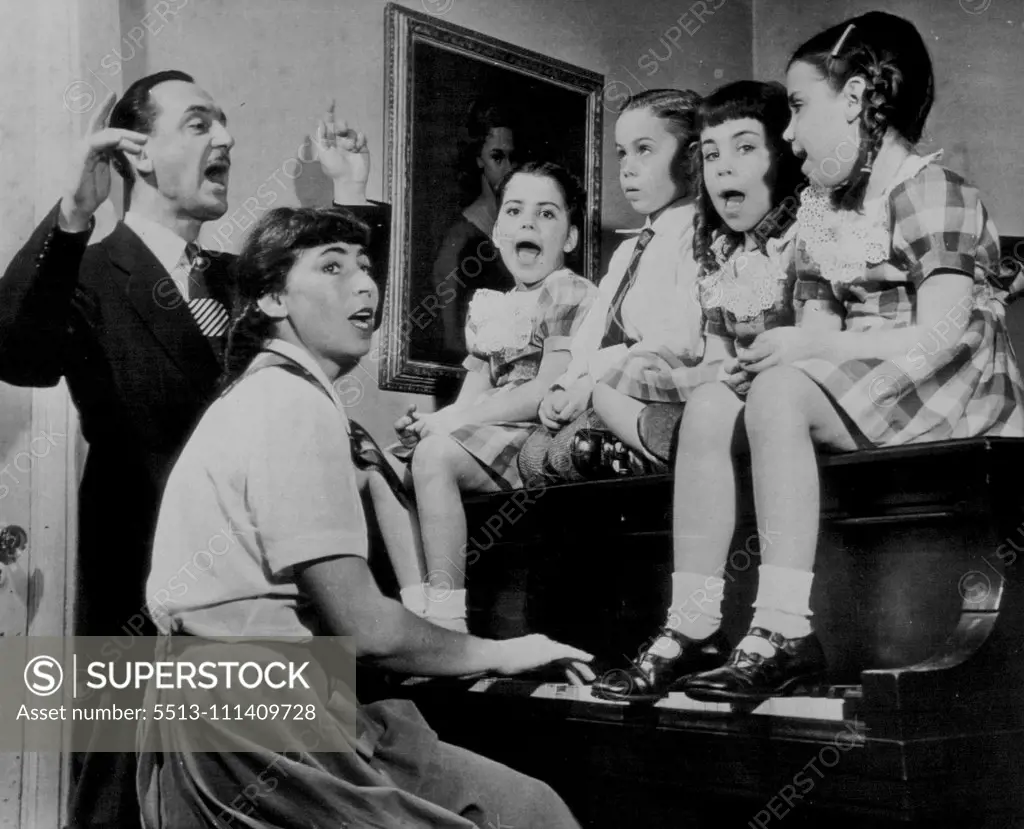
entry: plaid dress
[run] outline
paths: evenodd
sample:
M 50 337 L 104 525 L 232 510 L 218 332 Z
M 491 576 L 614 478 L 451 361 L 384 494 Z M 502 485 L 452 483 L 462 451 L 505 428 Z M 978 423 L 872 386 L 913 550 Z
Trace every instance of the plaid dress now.
M 699 364 L 700 360 L 690 355 L 679 355 L 664 347 L 648 350 L 640 343 L 630 349 L 621 360 L 612 366 L 599 378 L 598 382 L 606 385 L 627 396 L 642 402 L 684 403 L 693 387 L 684 378 L 686 369 Z
M 792 255 L 792 233 L 779 240 L 769 240 L 767 251 L 735 249 L 726 257 L 717 271 L 702 275 L 699 282 L 701 306 L 705 316 L 705 334 L 717 336 L 730 341 L 742 348 L 749 348 L 758 334 L 773 328 L 794 325 L 793 290 L 796 278 Z M 721 237 L 713 245 L 717 256 L 725 237 Z
M 467 344 L 471 353 L 462 364 L 468 370 L 488 373 L 492 386 L 482 397 L 504 394 L 536 377 L 544 354 L 558 351 L 569 351 L 571 340 L 596 297 L 597 289 L 591 282 L 567 269 L 549 274 L 541 288 L 531 291 L 478 291 L 471 302 L 467 324 Z M 449 435 L 477 460 L 502 489 L 520 488 L 522 484 L 516 462 L 517 455 L 531 433 L 542 426 L 535 419 L 528 422 L 505 422 L 463 425 Z
M 924 158 L 911 155 L 882 197 L 866 205 L 862 215 L 833 211 L 822 193 L 809 188 L 803 192 L 798 217 L 796 302 L 831 291 L 845 309 L 845 330 L 863 332 L 911 326 L 915 322 L 916 294 L 923 281 L 938 270 L 952 270 L 973 276 L 971 295 L 953 309 L 904 354 L 892 359 L 859 359 L 837 362 L 818 357 L 793 364 L 816 382 L 871 446 L 880 446 L 978 436 L 1024 436 L 1024 387 L 1006 328 L 1004 303 L 1013 286 L 1000 276 L 998 236 L 976 189 L 934 162 L 937 154 Z

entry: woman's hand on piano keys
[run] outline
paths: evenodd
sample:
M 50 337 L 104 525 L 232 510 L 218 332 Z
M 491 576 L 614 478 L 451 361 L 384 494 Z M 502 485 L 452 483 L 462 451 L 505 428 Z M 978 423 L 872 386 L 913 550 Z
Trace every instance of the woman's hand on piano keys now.
M 533 634 L 499 642 L 501 653 L 497 670 L 499 674 L 509 676 L 541 668 L 553 664 L 559 664 L 564 668 L 568 681 L 575 685 L 589 684 L 595 680 L 596 676 L 588 663 L 594 659 L 592 655 L 579 649 L 553 640 L 541 634 Z

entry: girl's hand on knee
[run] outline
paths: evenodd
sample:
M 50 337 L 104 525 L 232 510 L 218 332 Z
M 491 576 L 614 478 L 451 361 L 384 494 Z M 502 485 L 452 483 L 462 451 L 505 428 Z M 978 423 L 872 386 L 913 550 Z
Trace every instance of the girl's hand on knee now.
M 737 348 L 737 357 L 740 365 L 744 370 L 756 374 L 778 365 L 787 365 L 813 356 L 814 341 L 812 335 L 804 329 L 788 326 L 768 330 L 758 335 L 749 349 Z
M 571 683 L 579 685 L 595 681 L 596 676 L 588 664 L 594 659 L 591 654 L 574 647 L 552 640 L 542 634 L 532 634 L 496 643 L 501 650 L 497 672 L 502 675 L 513 675 L 555 664 L 561 665 L 566 671 L 567 677 Z
M 557 431 L 563 424 L 557 413 L 565 405 L 566 395 L 565 390 L 556 390 L 546 394 L 539 405 L 538 412 L 538 418 L 543 425 L 550 430 Z
M 566 391 L 566 402 L 557 415 L 560 421 L 564 424 L 572 422 L 591 405 L 593 392 L 595 384 L 588 378 L 581 378 Z
M 394 424 L 394 428 L 402 444 L 407 447 L 412 447 L 419 441 L 419 429 L 413 429 L 416 423 L 415 416 L 417 405 L 414 403 L 409 405 L 406 414 L 399 418 Z
M 740 364 L 738 359 L 730 356 L 723 360 L 716 379 L 726 385 L 739 395 L 744 395 L 748 392 L 753 379 L 753 374 L 744 369 Z
M 408 406 L 406 413 L 397 420 L 394 425 L 395 431 L 400 433 L 407 430 L 415 421 L 416 412 L 417 408 L 417 404 L 413 403 Z
M 448 407 L 433 413 L 424 414 L 414 413 L 415 422 L 408 429 L 417 435 L 419 439 L 432 435 L 447 436 L 464 424 L 463 419 Z

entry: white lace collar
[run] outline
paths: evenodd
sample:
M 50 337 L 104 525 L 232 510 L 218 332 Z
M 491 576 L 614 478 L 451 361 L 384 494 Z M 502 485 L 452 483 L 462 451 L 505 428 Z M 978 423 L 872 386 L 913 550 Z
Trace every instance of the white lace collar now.
M 781 237 L 767 240 L 765 251 L 737 248 L 728 256 L 723 255 L 727 238 L 722 235 L 712 243 L 712 250 L 720 267 L 702 278 L 700 283 L 701 303 L 704 308 L 722 307 L 738 320 L 747 320 L 755 318 L 778 303 L 783 297 L 788 276 L 787 262 L 792 253 L 794 226 Z
M 468 309 L 467 344 L 471 351 L 486 354 L 517 351 L 526 347 L 532 335 L 536 316 L 537 304 L 545 283 L 560 276 L 573 274 L 572 269 L 562 268 L 547 275 L 541 284 L 528 290 L 513 289 L 506 291 L 479 289 L 473 293 Z
M 940 159 L 943 152 L 939 151 L 926 156 L 911 155 L 903 162 L 882 194 L 876 198 L 866 201 L 862 212 L 834 209 L 831 204 L 829 190 L 811 185 L 802 191 L 797 216 L 798 233 L 806 256 L 822 277 L 836 287 L 845 285 L 863 277 L 867 267 L 885 262 L 891 254 L 891 240 L 889 196 L 895 187 L 916 175 L 928 165 Z

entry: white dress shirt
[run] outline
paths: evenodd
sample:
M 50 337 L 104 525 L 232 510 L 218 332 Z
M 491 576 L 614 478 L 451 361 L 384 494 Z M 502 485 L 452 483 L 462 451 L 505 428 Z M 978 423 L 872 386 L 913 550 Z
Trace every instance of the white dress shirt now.
M 693 224 L 695 208 L 691 203 L 667 207 L 652 224 L 649 218 L 644 226 L 652 229 L 655 234 L 640 257 L 635 283 L 623 300 L 621 314 L 627 336 L 641 344 L 645 350 L 664 348 L 687 362 L 699 360 L 703 352 L 702 318 L 697 289 L 698 266 L 693 257 Z M 556 384 L 566 388 L 580 378 L 588 375 L 596 381 L 629 353 L 625 343 L 601 349 L 611 303 L 627 269 L 637 242 L 635 238 L 622 242 L 610 260 L 607 273 L 600 283 L 598 296 L 572 341 L 570 366 Z
M 186 241 L 171 230 L 154 221 L 129 210 L 124 217 L 124 223 L 137 234 L 172 278 L 186 301 L 190 300 L 189 279 L 191 272 L 191 266 L 185 257 Z

